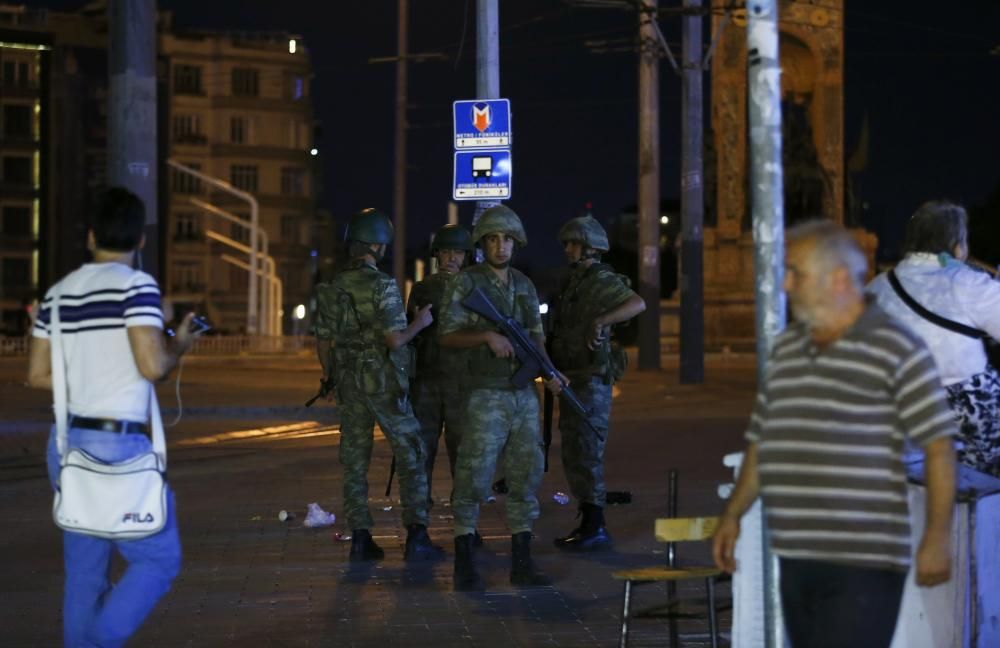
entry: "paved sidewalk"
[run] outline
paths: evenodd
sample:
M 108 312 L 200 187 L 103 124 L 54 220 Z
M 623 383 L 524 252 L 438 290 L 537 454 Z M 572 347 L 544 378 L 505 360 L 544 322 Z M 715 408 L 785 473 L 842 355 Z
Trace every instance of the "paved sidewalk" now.
M 706 386 L 678 386 L 675 369 L 651 373 L 629 372 L 616 399 L 607 465 L 609 489 L 632 491 L 633 504 L 608 508 L 608 521 L 617 543 L 615 552 L 579 556 L 562 554 L 552 547 L 552 539 L 575 526 L 574 508 L 554 503 L 552 494 L 567 489 L 559 461 L 558 434 L 551 454 L 552 466 L 539 493 L 542 505 L 535 546 L 536 561 L 554 578 L 554 587 L 519 591 L 508 586 L 509 540 L 503 518 L 503 502 L 484 504 L 481 527 L 487 545 L 477 558 L 490 590 L 481 594 L 454 593 L 451 586 L 451 523 L 446 458 L 441 457 L 435 475 L 431 535 L 449 551 L 446 562 L 413 567 L 401 562 L 403 536 L 396 499 L 381 498 L 390 457 L 387 443 L 377 442 L 370 475 L 376 538 L 388 552 L 386 560 L 364 569 L 347 563 L 349 544 L 334 535 L 350 533 L 339 520 L 333 528 L 315 530 L 301 527 L 306 504 L 313 501 L 341 516 L 336 420 L 330 408 L 316 409 L 311 427 L 279 428 L 287 419 L 252 417 L 253 409 L 308 394 L 316 382 L 309 366 L 255 368 L 191 364 L 183 386 L 199 385 L 191 401 L 209 406 L 214 398 L 244 415 L 186 418 L 172 435 L 170 476 L 178 495 L 185 563 L 180 577 L 131 645 L 149 646 L 616 646 L 622 587 L 608 575 L 613 569 L 654 563 L 666 558 L 652 536 L 652 519 L 665 514 L 666 473 L 671 466 L 681 470 L 681 515 L 716 514 L 721 506 L 714 488 L 731 478 L 721 464 L 722 455 L 741 447 L 742 428 L 753 398 L 754 366 L 738 359 L 712 363 Z M 0 630 L 4 646 L 51 646 L 59 644 L 62 577 L 60 537 L 50 518 L 51 497 L 40 456 L 32 451 L 0 465 L 0 514 L 7 522 L 0 533 L 6 556 L 0 571 Z M 3 400 L 3 421 L 44 420 L 44 403 L 19 394 L 0 366 L 0 395 L 17 397 Z M 653 620 L 634 622 L 630 646 L 667 646 L 665 623 Z M 664 589 L 652 585 L 637 589 L 637 607 L 662 602 Z M 24 448 L 38 448 L 44 434 L 27 431 L 18 435 Z M 277 521 L 279 509 L 294 510 L 298 517 L 288 524 Z M 692 553 L 681 547 L 681 558 L 707 558 L 703 547 Z M 705 632 L 704 624 L 681 624 L 682 633 Z M 210 386 L 223 373 L 225 385 Z M 728 629 L 729 614 L 722 615 L 723 630 Z M 255 436 L 230 434 L 253 429 Z

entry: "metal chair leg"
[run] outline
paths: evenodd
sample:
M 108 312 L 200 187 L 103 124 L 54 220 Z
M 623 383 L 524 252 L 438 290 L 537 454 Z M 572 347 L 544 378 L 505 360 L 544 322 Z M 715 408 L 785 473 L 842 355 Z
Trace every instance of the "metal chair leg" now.
M 627 642 L 628 624 L 631 599 L 632 582 L 626 579 L 624 586 L 624 591 L 622 617 L 621 628 L 620 633 L 619 648 L 627 648 Z
M 712 648 L 718 648 L 718 640 L 717 617 L 715 598 L 714 578 L 708 577 L 706 580 L 708 608 L 709 629 Z

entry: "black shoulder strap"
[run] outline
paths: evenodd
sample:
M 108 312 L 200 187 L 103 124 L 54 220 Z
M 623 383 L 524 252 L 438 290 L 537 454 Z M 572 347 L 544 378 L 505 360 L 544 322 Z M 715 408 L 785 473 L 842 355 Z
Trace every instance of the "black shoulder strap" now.
M 980 330 L 942 317 L 928 310 L 916 301 L 910 294 L 905 291 L 893 270 L 890 270 L 887 275 L 890 284 L 896 293 L 909 308 L 922 317 L 938 326 L 971 338 L 980 339 L 986 338 L 986 333 Z

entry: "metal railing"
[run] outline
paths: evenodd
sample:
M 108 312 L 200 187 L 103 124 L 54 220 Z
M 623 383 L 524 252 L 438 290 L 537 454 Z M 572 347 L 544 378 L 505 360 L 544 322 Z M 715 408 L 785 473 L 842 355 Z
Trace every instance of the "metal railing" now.
M 315 341 L 313 337 L 304 335 L 294 336 L 202 336 L 188 354 L 193 356 L 266 355 L 297 354 L 301 352 L 312 352 L 315 348 Z M 29 336 L 19 337 L 0 336 L 0 357 L 26 356 L 29 348 Z

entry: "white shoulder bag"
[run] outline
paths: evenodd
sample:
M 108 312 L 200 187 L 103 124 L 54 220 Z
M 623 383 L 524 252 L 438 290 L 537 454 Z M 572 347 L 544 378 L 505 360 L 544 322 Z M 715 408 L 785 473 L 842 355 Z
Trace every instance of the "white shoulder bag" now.
M 155 389 L 150 384 L 150 422 L 152 426 L 152 451 L 118 463 L 108 463 L 97 459 L 80 448 L 67 448 L 68 408 L 65 359 L 60 328 L 59 303 L 61 290 L 58 285 L 52 295 L 50 330 L 52 373 L 57 447 L 60 458 L 60 467 L 53 507 L 53 515 L 56 525 L 67 531 L 109 539 L 140 539 L 161 531 L 167 521 L 166 450 L 164 432 Z

